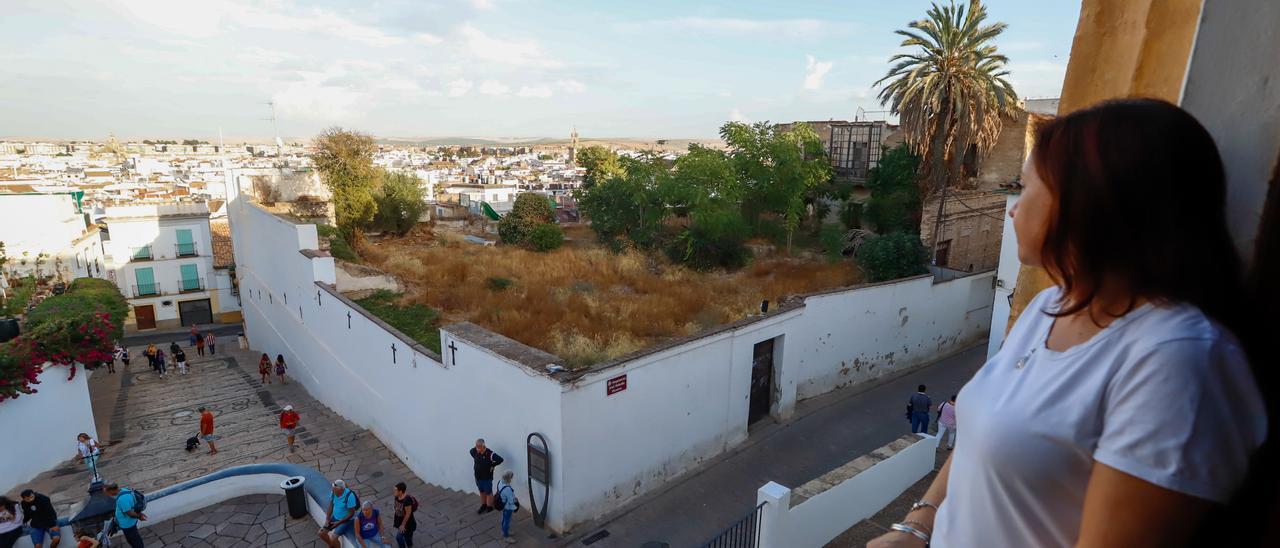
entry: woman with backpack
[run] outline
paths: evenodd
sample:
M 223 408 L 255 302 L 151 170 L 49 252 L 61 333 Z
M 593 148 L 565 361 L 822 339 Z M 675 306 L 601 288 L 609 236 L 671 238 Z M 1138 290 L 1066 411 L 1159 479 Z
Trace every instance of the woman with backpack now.
M 504 542 L 511 544 L 516 542 L 515 538 L 510 535 L 510 524 L 513 513 L 519 508 L 519 502 L 512 485 L 514 474 L 512 470 L 506 470 L 497 485 L 494 497 L 496 508 L 501 508 L 502 512 L 501 529 Z

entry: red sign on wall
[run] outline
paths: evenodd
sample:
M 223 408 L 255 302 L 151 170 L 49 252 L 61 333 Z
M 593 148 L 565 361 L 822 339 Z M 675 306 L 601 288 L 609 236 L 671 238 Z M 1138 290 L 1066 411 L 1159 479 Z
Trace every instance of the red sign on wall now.
M 607 381 L 607 395 L 612 395 L 625 390 L 627 387 L 627 375 L 624 374 L 617 377 L 612 378 Z

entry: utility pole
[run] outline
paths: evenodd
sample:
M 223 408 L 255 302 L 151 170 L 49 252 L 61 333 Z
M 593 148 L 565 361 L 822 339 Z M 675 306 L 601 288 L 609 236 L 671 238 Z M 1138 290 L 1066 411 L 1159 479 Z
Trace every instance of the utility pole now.
M 937 254 L 942 222 L 945 209 L 944 209 L 947 196 L 948 181 L 944 177 L 944 185 L 943 183 L 938 207 L 933 234 L 931 261 L 932 265 L 937 266 Z

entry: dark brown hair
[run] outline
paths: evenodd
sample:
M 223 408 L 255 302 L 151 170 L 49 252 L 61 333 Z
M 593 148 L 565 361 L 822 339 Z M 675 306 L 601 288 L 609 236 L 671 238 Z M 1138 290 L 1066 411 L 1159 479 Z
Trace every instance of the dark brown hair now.
M 1225 217 L 1226 189 L 1222 160 L 1210 134 L 1193 116 L 1171 103 L 1152 99 L 1112 100 L 1041 123 L 1035 128 L 1034 167 L 1055 200 L 1041 251 L 1044 266 L 1062 288 L 1063 302 L 1056 315 L 1072 314 L 1088 308 L 1106 283 L 1129 293 L 1130 301 L 1120 315 L 1132 310 L 1139 298 L 1159 303 L 1189 303 L 1231 329 L 1238 326 L 1243 289 L 1242 265 L 1230 238 Z

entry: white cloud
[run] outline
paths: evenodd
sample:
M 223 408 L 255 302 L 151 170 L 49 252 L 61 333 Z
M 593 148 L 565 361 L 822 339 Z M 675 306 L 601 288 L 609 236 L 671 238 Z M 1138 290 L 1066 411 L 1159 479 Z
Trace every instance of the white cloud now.
M 807 55 L 806 58 L 805 76 L 803 85 L 803 89 L 808 90 L 817 90 L 822 88 L 824 78 L 833 66 L 833 62 L 823 62 L 817 61 L 813 55 Z
M 582 93 L 585 89 L 585 85 L 581 82 L 569 79 L 571 80 L 558 80 L 556 83 L 556 87 L 562 91 L 573 94 Z
M 733 96 L 732 91 L 722 90 L 717 93 L 718 96 L 727 98 Z
M 736 122 L 750 123 L 752 121 L 746 117 L 738 108 L 733 108 L 729 115 L 729 120 Z
M 847 30 L 852 26 L 848 23 L 827 21 L 808 18 L 780 19 L 750 19 L 719 17 L 679 17 L 677 18 L 625 24 L 621 25 L 624 29 L 645 31 L 655 29 L 719 33 L 724 34 L 753 34 L 782 35 L 794 38 L 813 38 L 839 30 Z
M 479 10 L 489 11 L 494 9 L 495 7 L 491 0 L 470 0 L 473 7 Z
M 520 97 L 549 98 L 552 94 L 552 89 L 546 85 L 535 85 L 533 86 L 523 86 L 517 91 L 516 95 Z
M 447 94 L 451 97 L 458 97 L 466 95 L 473 88 L 473 82 L 465 79 L 457 79 L 448 83 L 447 88 Z
M 245 2 L 241 0 L 202 0 L 198 2 L 173 2 L 169 0 L 130 0 L 124 4 L 133 16 L 170 33 L 203 38 L 213 37 L 233 27 L 269 30 L 280 32 L 305 32 L 337 37 L 375 47 L 384 47 L 404 43 L 406 39 L 388 33 L 377 27 L 358 22 L 336 12 L 320 8 L 304 9 L 290 3 L 272 2 L 262 4 Z
M 483 61 L 536 68 L 560 68 L 563 63 L 548 56 L 537 42 L 532 40 L 521 41 L 504 39 L 493 37 L 469 24 L 465 24 L 457 29 L 461 39 L 461 47 L 467 55 Z
M 510 92 L 510 87 L 494 80 L 485 80 L 480 86 L 478 90 L 481 94 L 497 96 L 506 94 Z
M 437 36 L 429 33 L 415 33 L 412 38 L 413 42 L 422 45 L 435 45 L 440 43 L 444 40 Z

